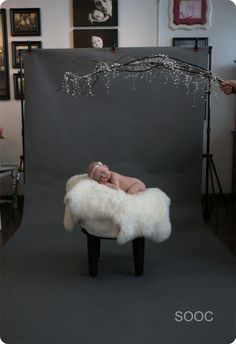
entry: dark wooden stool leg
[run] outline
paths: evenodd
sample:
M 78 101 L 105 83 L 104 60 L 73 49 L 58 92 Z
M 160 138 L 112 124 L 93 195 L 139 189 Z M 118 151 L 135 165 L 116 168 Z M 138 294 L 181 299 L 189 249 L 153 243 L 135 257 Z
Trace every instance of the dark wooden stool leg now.
M 96 247 L 97 245 L 97 259 L 101 258 L 100 257 L 101 245 L 101 239 L 100 238 L 96 238 L 98 239 L 97 242 Z
M 145 240 L 142 236 L 141 238 L 137 238 L 132 241 L 133 248 L 133 252 L 135 268 L 135 274 L 136 276 L 140 276 L 143 274 L 144 264 L 144 256 L 145 244 Z
M 86 230 L 82 228 L 82 230 L 87 236 L 88 261 L 89 268 L 89 272 L 90 276 L 94 277 L 97 275 L 98 269 L 98 259 L 100 258 L 100 254 L 101 240 L 106 238 L 99 237 L 89 234 Z M 145 240 L 142 236 L 141 238 L 137 238 L 132 241 L 133 249 L 133 253 L 135 269 L 135 275 L 140 277 L 143 273 L 144 267 L 144 258 L 145 244 Z
M 89 273 L 92 277 L 95 277 L 97 274 L 97 270 L 98 260 L 100 253 L 100 239 L 97 237 L 90 234 L 87 234 L 87 243 L 88 255 Z

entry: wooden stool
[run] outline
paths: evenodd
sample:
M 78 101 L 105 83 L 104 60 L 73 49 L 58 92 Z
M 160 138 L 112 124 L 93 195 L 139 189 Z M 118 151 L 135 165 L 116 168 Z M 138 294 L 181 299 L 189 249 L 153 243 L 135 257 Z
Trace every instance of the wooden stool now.
M 90 276 L 95 277 L 97 274 L 98 258 L 99 260 L 100 255 L 101 239 L 115 240 L 115 238 L 111 238 L 99 237 L 92 235 L 89 233 L 83 228 L 82 229 L 83 233 L 87 235 L 87 242 L 88 258 L 89 272 Z M 136 277 L 137 276 L 141 276 L 143 274 L 144 262 L 144 257 L 145 241 L 144 237 L 140 237 L 142 238 L 137 238 L 132 241 L 135 272 Z

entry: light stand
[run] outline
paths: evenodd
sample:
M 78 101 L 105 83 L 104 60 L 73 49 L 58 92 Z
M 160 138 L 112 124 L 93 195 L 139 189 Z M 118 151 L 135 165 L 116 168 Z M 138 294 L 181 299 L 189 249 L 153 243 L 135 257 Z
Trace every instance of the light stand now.
M 11 203 L 10 211 L 8 216 L 7 225 L 8 226 L 13 213 L 14 207 L 17 207 L 18 194 L 18 190 L 20 178 L 22 173 L 23 173 L 23 177 L 25 182 L 24 166 L 25 160 L 25 152 L 24 131 L 25 127 L 24 122 L 25 118 L 24 113 L 24 79 L 23 64 L 22 51 L 20 48 L 19 52 L 20 62 L 20 72 L 19 70 L 20 78 L 20 91 L 21 113 L 21 122 L 22 126 L 21 130 L 22 140 L 22 154 L 20 157 L 20 163 L 18 167 L 15 181 Z M 27 52 L 30 53 L 32 52 L 30 42 L 26 42 L 28 43 L 28 48 Z
M 211 120 L 211 79 L 209 78 L 208 88 L 207 93 L 207 104 L 206 119 L 207 123 L 206 134 L 206 152 L 203 156 L 203 159 L 206 159 L 205 183 L 205 188 L 204 211 L 204 216 L 206 219 L 209 218 L 211 212 L 209 210 L 209 182 L 211 183 L 212 193 L 213 206 L 216 210 L 216 201 L 215 186 L 214 179 L 216 180 L 221 196 L 225 206 L 226 211 L 229 211 L 225 200 L 223 191 L 217 172 L 214 162 L 213 158 L 213 154 L 211 154 L 210 140 L 210 136 L 211 126 L 210 128 Z M 208 69 L 211 73 L 212 63 L 212 46 L 209 46 L 209 50 Z
M 22 51 L 21 49 L 19 53 L 20 57 L 20 82 L 21 92 L 20 96 L 21 108 L 21 114 L 22 128 L 21 132 L 22 136 L 22 158 L 24 164 L 25 151 L 24 134 L 24 118 L 25 120 L 24 111 L 24 84 L 23 77 L 24 79 L 23 68 L 23 64 Z

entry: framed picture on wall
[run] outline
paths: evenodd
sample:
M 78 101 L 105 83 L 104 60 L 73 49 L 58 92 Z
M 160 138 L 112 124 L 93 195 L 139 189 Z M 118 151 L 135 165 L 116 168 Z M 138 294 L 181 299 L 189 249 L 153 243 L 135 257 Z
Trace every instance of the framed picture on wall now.
M 7 28 L 7 26 L 6 9 L 0 9 L 0 100 L 9 100 L 10 98 L 10 93 L 9 74 L 9 70 L 8 51 Z
M 20 73 L 14 73 L 13 75 L 14 89 L 15 95 L 15 99 L 19 100 L 22 98 L 22 94 L 24 99 L 24 76 L 23 74 L 22 82 L 22 86 L 23 90 L 21 90 L 21 80 Z
M 40 13 L 40 9 L 38 8 L 17 8 L 13 9 L 10 9 L 11 29 L 11 35 L 14 36 L 40 36 L 41 34 Z
M 191 30 L 198 29 L 208 29 L 211 23 L 211 0 L 169 0 L 169 24 L 170 28 L 174 30 L 179 29 Z
M 199 47 L 203 47 L 208 46 L 208 37 L 174 37 L 173 40 L 173 46 L 188 47 L 194 47 L 198 46 Z
M 118 26 L 118 0 L 73 0 L 73 25 L 76 26 Z
M 31 49 L 40 49 L 42 46 L 42 42 L 40 41 L 30 41 L 32 42 L 24 41 L 12 41 L 12 62 L 13 68 L 20 68 L 20 52 L 28 50 L 29 44 Z
M 118 46 L 117 42 L 118 36 L 118 30 L 116 29 L 75 29 L 74 32 L 74 48 L 105 48 L 110 47 L 111 49 L 114 45 L 115 42 L 115 46 Z

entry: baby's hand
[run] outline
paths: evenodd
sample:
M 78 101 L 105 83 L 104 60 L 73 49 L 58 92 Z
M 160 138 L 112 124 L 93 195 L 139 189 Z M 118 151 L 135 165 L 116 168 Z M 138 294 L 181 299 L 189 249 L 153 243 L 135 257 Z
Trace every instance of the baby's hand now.
M 104 183 L 108 182 L 109 178 L 110 177 L 105 176 L 101 176 L 99 180 L 100 183 Z

